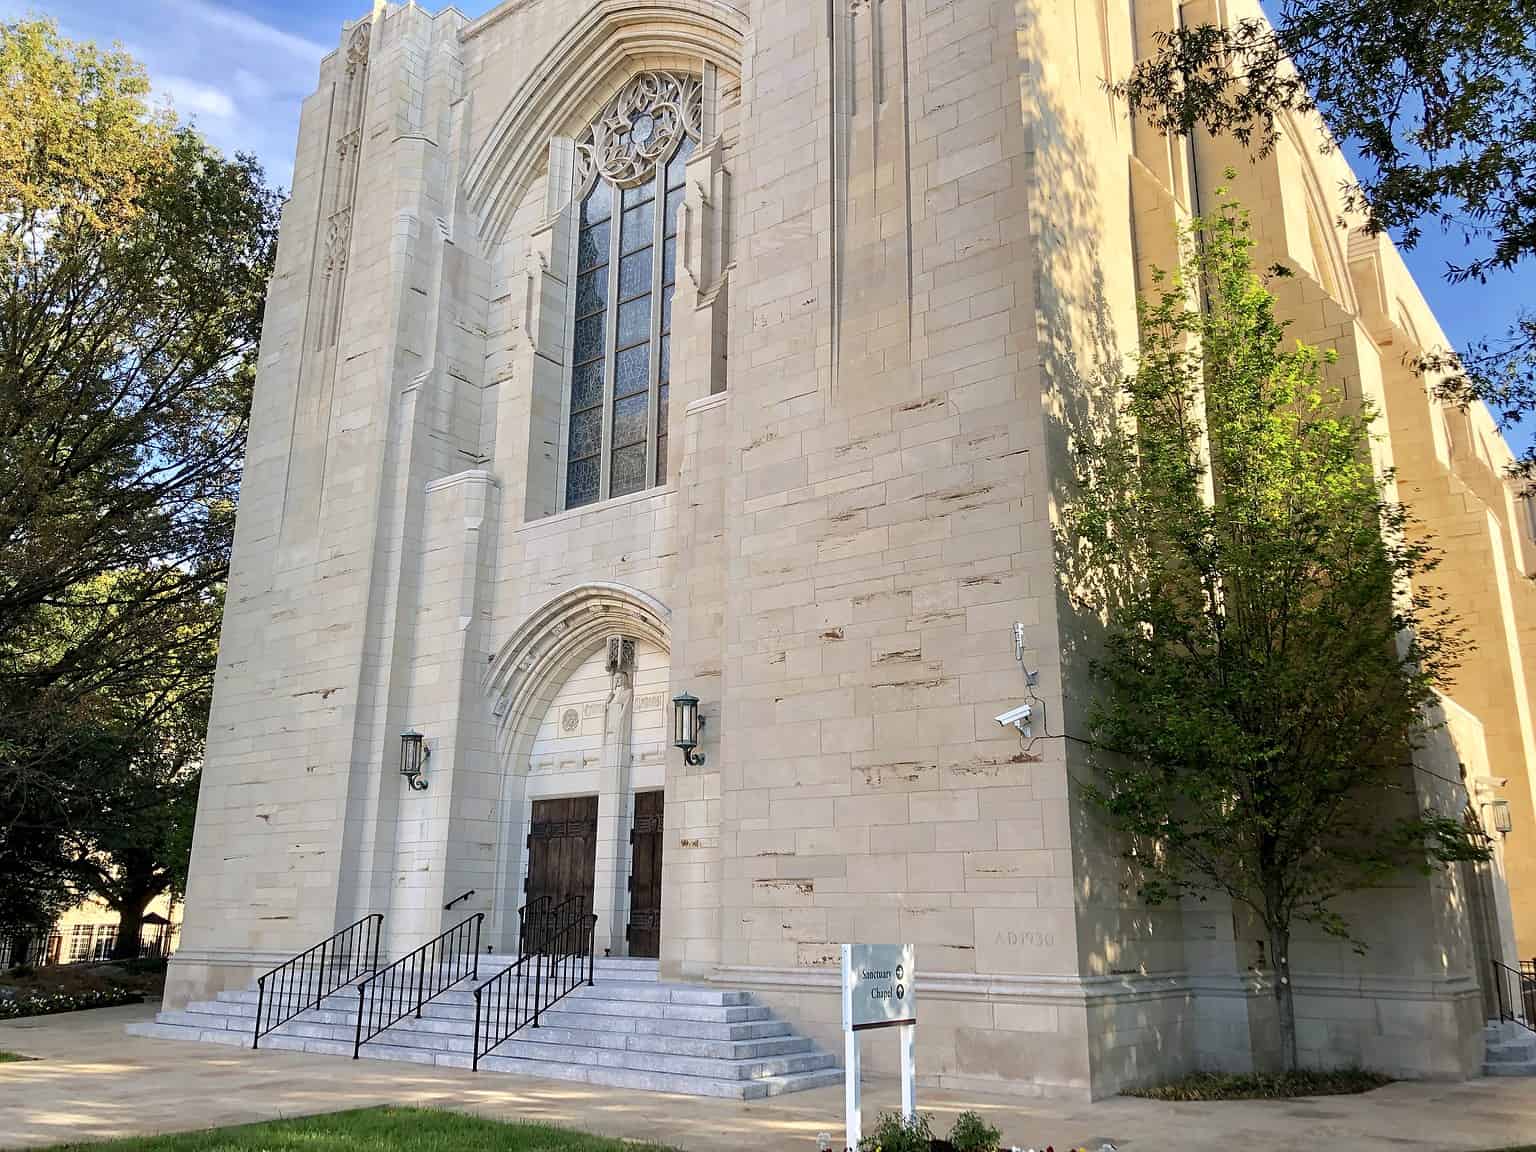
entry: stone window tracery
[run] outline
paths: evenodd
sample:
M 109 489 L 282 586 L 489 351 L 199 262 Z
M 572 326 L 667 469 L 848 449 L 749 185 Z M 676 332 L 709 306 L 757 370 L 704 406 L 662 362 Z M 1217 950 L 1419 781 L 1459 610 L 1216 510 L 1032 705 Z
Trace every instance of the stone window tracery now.
M 576 185 L 580 208 L 576 231 L 563 506 L 573 508 L 666 482 L 672 296 L 675 286 L 679 213 L 684 195 L 686 163 L 702 136 L 702 82 L 695 76 L 646 71 L 629 80 L 576 143 Z

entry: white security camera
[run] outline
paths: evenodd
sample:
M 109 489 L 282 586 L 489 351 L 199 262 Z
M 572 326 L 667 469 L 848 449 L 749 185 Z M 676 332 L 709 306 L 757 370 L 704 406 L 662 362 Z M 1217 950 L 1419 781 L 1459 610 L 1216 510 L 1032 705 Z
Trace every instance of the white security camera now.
M 1024 704 L 995 717 L 995 722 L 1001 726 L 1013 725 L 1021 732 L 1028 734 L 1028 722 L 1032 716 L 1032 707 L 1028 704 Z

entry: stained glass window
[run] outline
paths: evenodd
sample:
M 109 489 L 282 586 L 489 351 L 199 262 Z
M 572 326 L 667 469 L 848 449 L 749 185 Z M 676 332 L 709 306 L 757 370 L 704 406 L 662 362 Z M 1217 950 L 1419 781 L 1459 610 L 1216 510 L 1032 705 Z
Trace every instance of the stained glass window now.
M 582 202 L 578 243 L 572 379 L 566 479 L 567 505 L 572 507 L 598 500 L 600 492 L 608 281 L 609 277 L 609 237 L 612 208 L 610 187 L 600 180 Z
M 686 164 L 698 138 L 700 91 L 698 78 L 645 72 L 631 80 L 578 143 L 578 179 L 585 190 L 577 232 L 571 339 L 571 367 L 564 506 L 575 507 L 666 483 L 672 314 L 679 212 L 684 193 Z

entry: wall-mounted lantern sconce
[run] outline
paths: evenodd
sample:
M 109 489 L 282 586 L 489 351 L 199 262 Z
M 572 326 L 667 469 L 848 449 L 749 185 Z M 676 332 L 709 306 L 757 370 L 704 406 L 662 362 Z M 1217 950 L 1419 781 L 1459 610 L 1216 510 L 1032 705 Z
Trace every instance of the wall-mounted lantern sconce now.
M 424 734 L 413 729 L 402 733 L 400 772 L 407 780 L 411 789 L 417 791 L 428 790 L 428 782 L 421 778 L 426 762 L 430 758 L 431 750 L 424 744 Z
M 705 763 L 705 754 L 695 752 L 705 720 L 699 715 L 697 698 L 685 691 L 674 698 L 674 745 L 684 753 L 685 763 L 691 766 L 699 766 Z
M 1507 834 L 1513 830 L 1512 817 L 1510 803 L 1506 800 L 1494 800 L 1489 803 L 1491 822 L 1496 832 L 1500 834 Z

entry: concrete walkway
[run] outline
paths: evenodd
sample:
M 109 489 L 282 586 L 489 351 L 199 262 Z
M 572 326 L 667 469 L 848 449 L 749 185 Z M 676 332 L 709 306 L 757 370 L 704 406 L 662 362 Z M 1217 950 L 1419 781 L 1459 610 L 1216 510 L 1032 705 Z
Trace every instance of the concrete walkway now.
M 36 1062 L 0 1064 L 0 1148 L 36 1147 L 66 1141 L 203 1128 L 383 1104 L 411 1104 L 464 1110 L 497 1118 L 544 1121 L 615 1137 L 653 1141 L 693 1152 L 812 1152 L 818 1131 L 841 1135 L 841 1089 L 830 1088 L 749 1104 L 685 1097 L 631 1094 L 571 1084 L 391 1063 L 131 1038 L 122 1031 L 127 1023 L 152 1018 L 153 1004 L 0 1023 L 0 1049 L 36 1057 Z M 1063 1149 L 1112 1141 L 1124 1152 L 1278 1152 L 1296 1150 L 1468 1152 L 1536 1141 L 1536 1078 L 1450 1084 L 1397 1084 L 1363 1096 L 1284 1102 L 1165 1104 L 1121 1098 L 1086 1105 L 936 1091 L 920 1092 L 919 1103 L 944 1131 L 957 1111 L 974 1107 L 1002 1129 L 1006 1143 Z M 866 1087 L 867 1112 L 895 1105 L 895 1085 L 877 1082 Z

